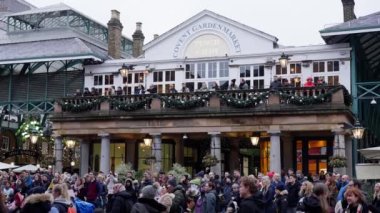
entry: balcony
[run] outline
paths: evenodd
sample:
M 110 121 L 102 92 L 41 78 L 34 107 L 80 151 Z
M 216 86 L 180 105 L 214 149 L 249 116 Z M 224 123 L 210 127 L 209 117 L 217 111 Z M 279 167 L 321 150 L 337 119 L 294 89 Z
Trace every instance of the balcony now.
M 97 120 L 113 118 L 118 119 L 144 119 L 151 118 L 200 117 L 208 117 L 256 115 L 270 115 L 313 114 L 336 113 L 349 112 L 349 107 L 351 104 L 351 97 L 346 89 L 340 85 L 333 87 L 297 88 L 283 88 L 279 90 L 271 90 L 267 89 L 257 90 L 233 90 L 167 94 L 146 94 L 142 95 L 108 96 L 67 97 L 56 101 L 52 118 L 53 121 L 76 120 Z

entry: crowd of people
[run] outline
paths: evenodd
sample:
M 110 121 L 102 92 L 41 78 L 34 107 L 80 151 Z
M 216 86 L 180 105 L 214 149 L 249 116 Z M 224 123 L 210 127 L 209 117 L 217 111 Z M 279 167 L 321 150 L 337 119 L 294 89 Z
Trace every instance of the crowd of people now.
M 270 213 L 288 213 L 305 212 L 326 213 L 335 212 L 339 213 L 348 212 L 361 213 L 374 212 L 380 212 L 380 183 L 375 184 L 374 193 L 371 201 L 366 199 L 366 193 L 362 191 L 360 182 L 347 176 L 334 173 L 313 176 L 310 180 L 297 170 L 296 174 L 290 169 L 286 175 L 272 172 L 268 172 L 265 176 L 262 174 L 245 176 L 241 176 L 240 171 L 235 170 L 231 176 L 227 171 L 222 177 L 212 172 L 207 173 L 200 171 L 192 178 L 187 175 L 177 177 L 170 173 L 161 172 L 156 175 L 147 170 L 141 180 L 134 179 L 134 172 L 129 172 L 122 178 L 112 172 L 105 174 L 100 172 L 96 174 L 91 172 L 81 177 L 76 174 L 60 173 L 53 174 L 51 170 L 31 174 L 25 171 L 19 174 L 12 172 L 1 172 L 0 177 L 2 193 L 0 197 L 0 212 L 61 213 L 73 212 L 82 213 L 98 212 L 121 213 L 162 213 L 193 213 L 249 213 L 261 212 Z

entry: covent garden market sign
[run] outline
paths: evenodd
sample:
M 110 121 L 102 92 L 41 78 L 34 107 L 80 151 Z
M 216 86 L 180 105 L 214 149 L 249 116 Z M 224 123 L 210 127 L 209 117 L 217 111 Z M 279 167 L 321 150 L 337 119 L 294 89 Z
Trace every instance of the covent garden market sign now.
M 174 48 L 173 55 L 174 58 L 178 58 L 181 49 L 191 37 L 193 35 L 199 32 L 203 31 L 207 31 L 211 30 L 219 32 L 223 34 L 228 38 L 230 39 L 235 51 L 235 53 L 240 53 L 241 51 L 240 43 L 235 33 L 227 26 L 223 24 L 219 23 L 206 22 L 204 23 L 200 23 L 192 26 L 186 29 L 180 37 L 176 43 Z

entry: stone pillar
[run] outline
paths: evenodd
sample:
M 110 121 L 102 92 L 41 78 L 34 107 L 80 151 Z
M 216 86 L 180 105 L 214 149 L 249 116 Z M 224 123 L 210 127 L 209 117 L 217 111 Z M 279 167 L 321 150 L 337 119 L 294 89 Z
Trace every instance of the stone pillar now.
M 110 135 L 107 133 L 101 133 L 97 135 L 101 137 L 101 148 L 100 167 L 100 172 L 101 170 L 104 174 L 108 174 L 110 170 Z
M 214 174 L 222 175 L 221 172 L 221 143 L 220 132 L 213 132 L 209 133 L 211 136 L 211 143 L 210 147 L 211 151 L 210 153 L 216 157 L 218 161 L 217 165 L 216 165 L 211 168 L 210 167 L 210 171 L 214 172 Z
M 57 172 L 61 173 L 63 169 L 63 151 L 62 136 L 58 135 L 56 136 L 55 137 L 54 147 L 55 163 L 55 172 Z
M 153 138 L 152 149 L 152 156 L 154 156 L 156 160 L 155 166 L 157 166 L 154 168 L 157 172 L 162 170 L 162 151 L 161 144 L 162 146 L 161 134 L 159 133 L 157 134 L 151 134 L 152 138 Z
M 280 135 L 280 131 L 271 131 L 270 133 L 269 131 L 270 137 L 270 143 L 271 141 L 270 148 L 270 170 L 280 174 L 281 172 L 281 152 Z
M 90 143 L 88 141 L 82 140 L 80 143 L 80 176 L 83 177 L 87 172 L 88 174 L 89 164 L 89 157 Z
M 334 132 L 334 138 L 333 153 L 334 157 L 336 155 L 344 157 L 346 156 L 345 143 L 345 133 L 342 129 L 338 129 L 336 130 L 332 130 L 333 134 Z M 341 174 L 346 174 L 346 168 L 334 168 L 334 172 L 337 172 Z
M 230 170 L 231 174 L 236 169 L 240 171 L 240 154 L 239 141 L 238 139 L 234 139 L 234 140 L 230 142 L 230 146 L 229 161 Z

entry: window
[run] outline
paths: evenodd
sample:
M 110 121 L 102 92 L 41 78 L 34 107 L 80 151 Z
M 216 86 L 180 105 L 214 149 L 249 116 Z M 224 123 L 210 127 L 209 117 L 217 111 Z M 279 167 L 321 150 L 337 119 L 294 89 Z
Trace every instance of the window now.
M 131 95 L 132 93 L 132 87 L 128 86 L 129 87 L 125 86 L 123 88 L 123 93 L 127 95 Z
M 250 65 L 243 65 L 245 66 L 240 66 L 240 77 L 242 78 L 246 77 L 250 77 Z
M 123 77 L 123 84 L 127 84 L 125 83 L 131 84 L 132 82 L 132 75 L 130 72 L 127 77 Z
M 152 156 L 152 150 L 151 146 L 147 146 L 143 143 L 138 143 L 138 170 L 142 171 L 149 170 L 154 162 L 149 162 L 147 159 Z
M 197 66 L 197 78 L 206 78 L 206 63 L 198 63 Z
M 95 75 L 94 78 L 94 86 L 101 85 L 103 85 L 103 76 L 101 75 Z
M 229 77 L 229 71 L 228 62 L 219 62 L 219 76 L 222 77 Z
M 197 149 L 195 149 L 191 147 L 186 147 L 185 145 L 184 150 L 184 163 L 186 170 L 189 174 L 194 174 L 195 171 L 193 167 L 193 162 L 196 162 L 197 160 Z
M 144 74 L 142 73 L 135 73 L 134 79 L 135 77 L 134 82 L 137 83 L 144 83 Z
M 301 63 L 294 63 L 290 64 L 290 74 L 296 74 L 301 73 Z
M 257 66 L 258 65 L 254 66 L 253 75 L 253 77 L 263 77 L 264 75 L 264 67 L 263 65 Z
M 113 75 L 105 75 L 105 85 L 113 85 L 114 84 L 114 80 Z
M 163 80 L 163 72 L 161 71 L 155 71 L 157 72 L 153 72 L 153 82 L 162 82 Z
M 209 63 L 208 64 L 208 78 L 216 78 L 217 76 L 217 63 L 215 62 L 211 62 Z
M 330 86 L 334 86 L 339 85 L 339 76 L 328 76 L 328 85 Z
M 287 67 L 283 68 L 282 69 L 281 65 L 276 65 L 276 75 L 286 75 L 287 73 Z
M 335 72 L 339 71 L 339 61 L 328 61 L 327 64 L 327 71 L 330 72 Z
M 162 165 L 163 171 L 167 172 L 172 168 L 173 164 L 173 149 L 174 145 L 172 144 L 166 143 L 162 143 Z
M 194 91 L 194 82 L 186 82 L 186 87 L 188 87 L 191 93 L 192 92 Z
M 165 74 L 165 80 L 168 81 L 175 81 L 175 71 L 166 71 Z
M 290 81 L 290 85 L 294 87 L 300 87 L 301 85 L 301 81 L 300 77 L 293 77 L 295 78 L 291 78 Z
M 186 64 L 185 69 L 186 69 L 185 72 L 186 72 L 185 77 L 187 79 L 194 79 L 195 77 L 195 64 Z
M 253 80 L 253 89 L 264 89 L 264 79 L 259 79 L 261 80 Z
M 266 174 L 269 170 L 270 172 L 270 141 L 263 141 L 259 143 L 260 145 L 260 167 L 261 173 Z
M 313 71 L 314 73 L 321 72 L 325 72 L 325 62 L 313 62 Z
M 2 135 L 2 140 L 1 149 L 5 151 L 9 151 L 9 137 L 3 136 Z

